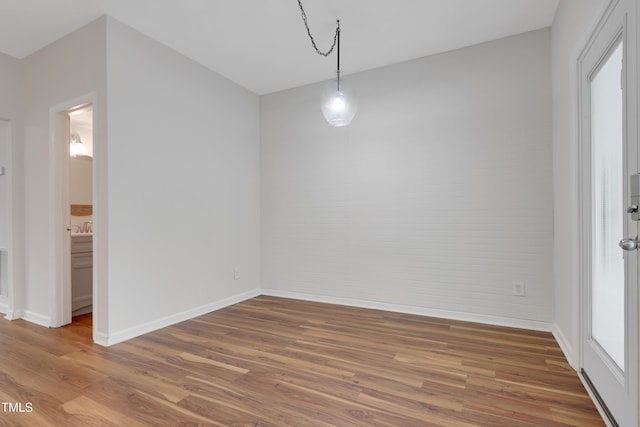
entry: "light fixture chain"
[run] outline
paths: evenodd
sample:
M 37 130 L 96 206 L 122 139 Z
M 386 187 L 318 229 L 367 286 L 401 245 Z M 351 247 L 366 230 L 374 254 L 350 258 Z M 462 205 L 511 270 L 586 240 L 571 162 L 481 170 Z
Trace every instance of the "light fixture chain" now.
M 307 17 L 302 5 L 301 0 L 298 0 L 299 7 L 301 12 L 302 19 L 306 28 L 309 37 L 311 41 L 312 45 L 318 54 L 324 56 L 329 56 L 334 49 L 337 43 L 338 37 L 340 31 L 339 20 L 334 36 L 333 43 L 329 50 L 325 52 L 321 51 L 317 46 L 315 41 L 312 35 L 307 21 Z

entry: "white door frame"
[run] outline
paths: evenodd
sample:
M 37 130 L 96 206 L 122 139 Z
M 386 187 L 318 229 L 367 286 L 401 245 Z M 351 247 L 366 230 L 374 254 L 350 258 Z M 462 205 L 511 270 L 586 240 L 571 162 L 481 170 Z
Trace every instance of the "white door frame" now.
M 68 113 L 81 106 L 93 105 L 94 120 L 93 133 L 95 142 L 96 97 L 95 93 L 91 93 L 50 108 L 50 207 L 50 276 L 53 280 L 51 298 L 51 327 L 58 327 L 71 323 L 72 306 L 71 283 L 70 233 L 68 229 L 70 221 L 69 186 L 68 182 L 69 160 L 69 142 Z M 96 236 L 98 227 L 94 227 L 94 252 L 93 256 L 94 268 L 93 299 L 94 318 L 98 307 L 98 301 L 96 277 L 96 264 L 97 259 L 95 247 Z M 97 197 L 95 190 L 96 184 L 95 173 L 93 177 L 94 203 Z M 94 338 L 96 328 L 94 323 Z
M 6 162 L 0 165 L 5 168 L 4 173 L 0 178 L 6 181 L 6 196 L 9 203 L 5 213 L 7 216 L 7 238 L 5 250 L 6 264 L 2 266 L 8 270 L 2 273 L 6 281 L 7 291 L 6 298 L 3 302 L 6 319 L 11 320 L 15 318 L 15 294 L 13 286 L 14 281 L 13 278 L 13 261 L 14 257 L 13 248 L 14 229 L 13 224 L 13 212 L 15 208 L 15 201 L 13 197 L 13 157 L 12 122 L 6 119 L 0 118 L 0 128 L 1 138 L 6 138 Z
M 586 101 L 583 94 L 588 83 L 584 78 L 585 71 L 592 71 L 583 69 L 583 60 L 610 21 L 621 0 L 611 0 L 594 29 L 578 59 L 579 103 L 579 193 L 580 251 L 579 346 L 579 374 L 586 385 L 591 383 L 583 372 L 586 340 L 590 327 L 586 324 L 587 314 L 590 310 L 588 295 L 591 279 L 591 243 L 590 239 L 591 229 L 591 183 L 587 180 L 591 172 L 591 154 L 588 142 L 590 137 L 589 122 L 589 113 L 584 107 Z M 637 33 L 637 24 L 640 20 L 640 8 L 636 7 L 635 15 L 631 16 L 626 15 L 618 32 L 624 34 L 625 64 L 623 72 L 627 97 L 625 110 L 624 135 L 629 143 L 638 143 L 638 130 L 637 121 L 638 109 L 635 104 L 638 99 L 638 73 L 636 48 L 640 45 Z M 617 380 L 626 384 L 626 391 L 635 405 L 633 417 L 638 418 L 639 394 L 637 389 L 638 383 L 639 361 L 637 355 L 625 365 L 624 377 Z M 592 394 L 594 402 L 605 419 L 611 416 L 599 396 Z M 637 283 L 627 288 L 627 298 L 638 306 L 638 296 Z M 627 170 L 625 159 L 626 180 L 624 194 L 625 204 L 629 199 L 628 178 L 639 170 Z M 629 346 L 637 349 L 640 333 L 626 337 L 627 353 Z M 623 237 L 636 237 L 637 225 L 630 228 Z M 638 146 L 632 146 L 629 155 L 638 160 Z M 624 255 L 638 257 L 637 252 Z M 640 277 L 637 270 L 630 274 Z M 634 384 L 633 389 L 629 389 L 629 384 Z M 630 113 L 635 115 L 628 121 Z M 608 41 L 609 45 L 613 43 L 614 39 Z

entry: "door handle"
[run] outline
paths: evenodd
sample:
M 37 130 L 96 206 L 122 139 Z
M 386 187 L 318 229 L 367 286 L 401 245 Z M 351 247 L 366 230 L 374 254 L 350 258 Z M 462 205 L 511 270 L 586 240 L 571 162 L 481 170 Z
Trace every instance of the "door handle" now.
M 630 251 L 638 249 L 639 243 L 637 235 L 635 239 L 623 239 L 619 242 L 619 246 L 624 250 L 626 251 Z
M 630 205 L 627 209 L 627 213 L 633 213 L 638 211 L 639 207 L 638 205 L 632 204 L 634 205 Z

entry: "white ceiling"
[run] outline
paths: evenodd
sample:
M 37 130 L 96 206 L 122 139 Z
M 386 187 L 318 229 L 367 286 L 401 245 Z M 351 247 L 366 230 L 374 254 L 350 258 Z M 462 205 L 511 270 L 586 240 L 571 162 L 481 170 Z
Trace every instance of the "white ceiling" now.
M 297 0 L 0 0 L 0 52 L 19 58 L 23 58 L 102 15 L 107 14 L 258 94 L 269 93 L 331 78 L 335 74 L 336 60 L 334 55 L 328 58 L 320 56 L 313 50 L 302 22 Z M 559 0 L 303 0 L 311 31 L 321 49 L 328 48 L 333 38 L 336 18 L 341 20 L 341 69 L 345 75 L 541 28 L 551 25 Z

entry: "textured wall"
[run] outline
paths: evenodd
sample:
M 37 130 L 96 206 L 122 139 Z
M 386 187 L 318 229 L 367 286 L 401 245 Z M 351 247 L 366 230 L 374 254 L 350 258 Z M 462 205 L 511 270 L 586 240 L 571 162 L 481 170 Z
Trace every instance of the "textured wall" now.
M 262 285 L 266 292 L 397 305 L 400 309 L 462 317 L 490 316 L 493 321 L 525 320 L 547 329 L 554 316 L 552 273 L 552 193 L 550 51 L 550 30 L 545 29 L 350 76 L 359 93 L 360 111 L 349 128 L 331 128 L 324 121 L 319 110 L 320 85 L 312 85 L 261 97 L 262 191 Z M 512 282 L 524 280 L 528 294 L 525 298 L 512 296 Z
M 51 184 L 53 175 L 51 158 L 56 154 L 52 152 L 50 117 L 51 109 L 75 99 L 93 93 L 96 98 L 98 136 L 101 141 L 106 140 L 103 127 L 106 122 L 106 91 L 105 18 L 100 18 L 38 51 L 22 60 L 24 91 L 22 102 L 24 109 L 24 161 L 21 172 L 24 178 L 24 236 L 24 281 L 15 284 L 24 291 L 24 314 L 26 318 L 46 325 L 51 323 L 53 289 L 56 279 L 52 273 L 55 250 L 50 240 L 55 232 L 51 202 L 56 196 Z M 100 328 L 105 323 L 96 321 Z
M 108 169 L 109 235 L 109 332 L 114 341 L 144 332 L 146 326 L 160 327 L 205 309 L 209 311 L 220 301 L 259 289 L 260 262 L 259 105 L 258 96 L 113 19 L 108 19 L 107 64 L 109 110 Z M 234 268 L 240 271 L 240 280 L 234 280 Z

